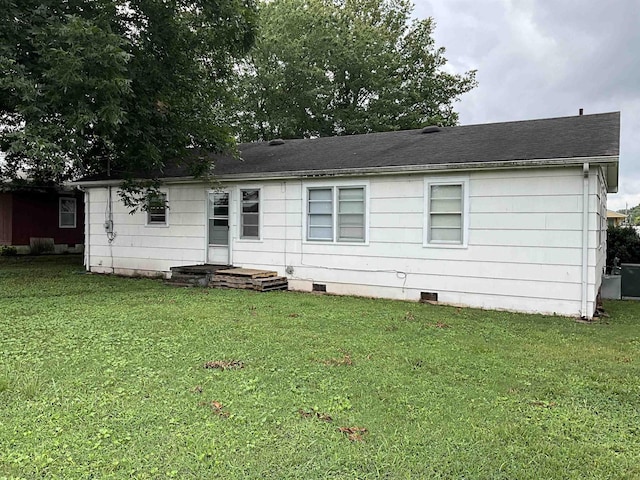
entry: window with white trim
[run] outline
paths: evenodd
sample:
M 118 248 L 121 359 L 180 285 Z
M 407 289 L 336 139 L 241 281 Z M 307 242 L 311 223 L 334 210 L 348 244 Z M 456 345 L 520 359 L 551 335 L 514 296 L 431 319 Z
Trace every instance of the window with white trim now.
M 366 239 L 366 188 L 362 186 L 333 186 L 329 187 L 308 187 L 307 192 L 307 231 L 306 240 L 311 241 L 343 242 L 350 243 L 364 243 Z
M 243 239 L 260 239 L 260 189 L 241 189 L 241 197 L 240 230 L 241 228 L 240 237 Z
M 457 246 L 466 245 L 466 217 L 468 213 L 467 186 L 466 180 L 455 179 L 431 180 L 427 179 L 425 186 L 426 203 L 425 208 L 425 224 L 426 222 L 425 245 Z
M 76 199 L 69 197 L 59 197 L 59 228 L 76 228 L 77 216 L 77 206 Z
M 149 197 L 147 201 L 147 225 L 167 225 L 167 195 L 164 193 L 158 193 Z

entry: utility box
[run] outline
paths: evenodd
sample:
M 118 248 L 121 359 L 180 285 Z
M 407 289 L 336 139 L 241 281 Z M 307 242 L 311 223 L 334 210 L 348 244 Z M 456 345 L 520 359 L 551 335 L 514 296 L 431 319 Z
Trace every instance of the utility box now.
M 640 298 L 640 264 L 625 264 L 621 264 L 621 293 L 622 297 Z
M 621 275 L 603 275 L 602 279 L 601 290 L 601 295 L 603 299 L 613 299 L 617 300 L 621 299 Z

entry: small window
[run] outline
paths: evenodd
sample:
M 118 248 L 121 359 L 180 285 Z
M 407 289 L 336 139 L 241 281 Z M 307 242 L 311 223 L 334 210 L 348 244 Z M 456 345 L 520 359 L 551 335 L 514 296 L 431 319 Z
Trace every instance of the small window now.
M 76 228 L 77 207 L 75 198 L 59 197 L 59 228 Z
M 147 224 L 152 225 L 167 225 L 167 198 L 165 193 L 159 193 L 149 197 L 147 209 Z
M 425 245 L 444 246 L 466 246 L 468 231 L 468 193 L 467 188 L 468 180 L 459 178 L 441 179 L 427 178 L 425 182 Z
M 241 191 L 241 238 L 246 239 L 260 239 L 260 189 L 247 189 Z
M 363 187 L 349 187 L 345 188 L 338 188 L 338 241 L 355 242 L 363 242 L 365 239 L 365 193 Z
M 333 188 L 315 188 L 308 191 L 308 240 L 333 241 Z

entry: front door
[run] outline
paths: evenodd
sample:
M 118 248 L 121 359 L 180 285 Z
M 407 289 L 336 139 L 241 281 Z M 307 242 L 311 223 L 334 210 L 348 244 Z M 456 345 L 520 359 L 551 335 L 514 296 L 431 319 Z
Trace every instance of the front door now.
M 208 263 L 212 264 L 229 265 L 229 190 L 217 190 L 208 193 Z

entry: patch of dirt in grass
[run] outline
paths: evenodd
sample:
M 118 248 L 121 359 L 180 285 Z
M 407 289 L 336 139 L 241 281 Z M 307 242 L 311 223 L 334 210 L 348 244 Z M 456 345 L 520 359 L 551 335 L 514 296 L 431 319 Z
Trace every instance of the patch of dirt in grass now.
M 344 356 L 340 358 L 333 358 L 325 360 L 322 361 L 323 364 L 329 366 L 351 366 L 353 365 L 353 361 L 350 355 L 351 354 L 344 354 Z
M 363 435 L 369 431 L 363 427 L 355 427 L 339 427 L 338 430 L 346 435 L 349 440 L 353 442 L 363 442 L 364 440 Z
M 220 370 L 241 369 L 245 367 L 242 361 L 234 360 L 225 361 L 223 360 L 218 360 L 214 361 L 205 362 L 204 367 L 206 369 L 222 369 Z
M 306 411 L 302 409 L 299 409 L 298 412 L 302 418 L 316 418 L 319 420 L 326 422 L 332 422 L 333 420 L 331 416 L 325 413 L 323 413 L 311 410 L 310 411 Z
M 217 401 L 213 401 L 209 402 L 203 402 L 202 405 L 204 405 L 209 406 L 214 414 L 220 417 L 227 418 L 230 416 L 230 412 L 222 410 L 224 409 L 224 408 L 223 404 Z

